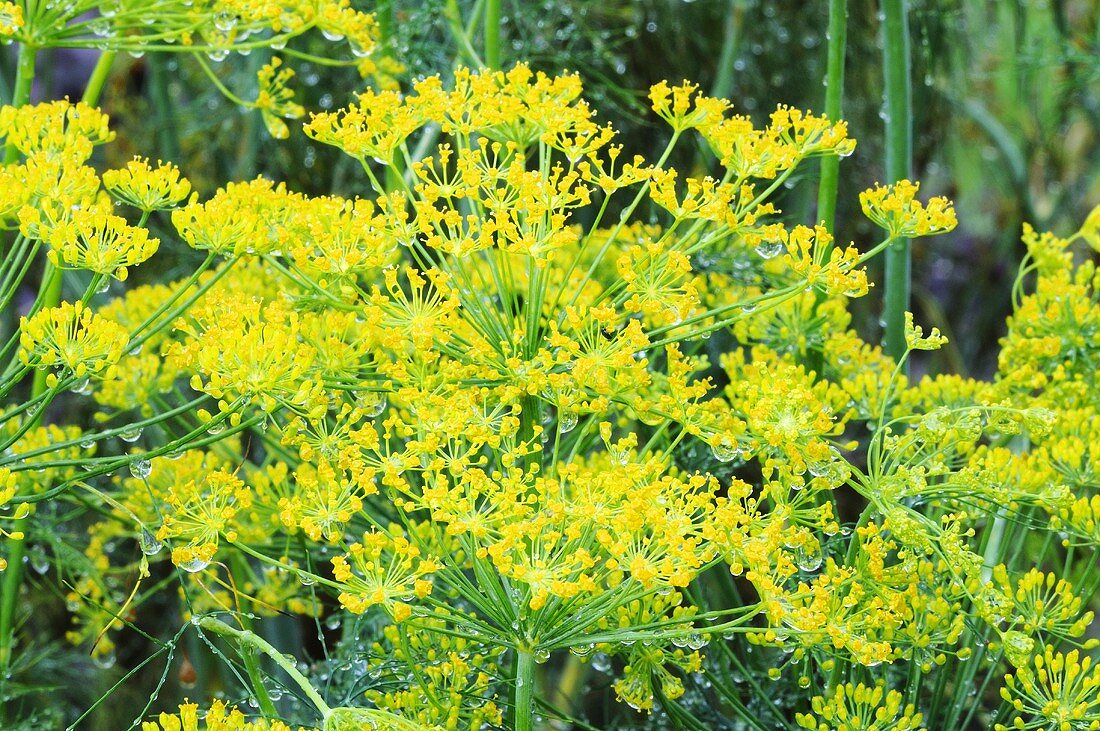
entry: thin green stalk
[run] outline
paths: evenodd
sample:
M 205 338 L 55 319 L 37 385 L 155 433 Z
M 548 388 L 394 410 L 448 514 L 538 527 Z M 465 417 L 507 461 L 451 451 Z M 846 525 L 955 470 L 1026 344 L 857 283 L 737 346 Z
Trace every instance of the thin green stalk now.
M 262 670 L 255 653 L 255 648 L 252 644 L 242 643 L 240 653 L 250 682 L 261 712 L 268 718 L 278 718 L 278 712 L 264 683 Z M 232 569 L 233 579 L 238 585 L 245 580 L 245 575 L 249 570 L 247 560 L 243 554 L 238 552 L 233 554 Z M 244 631 L 252 633 L 252 622 L 248 612 L 241 612 L 237 617 Z
M 908 31 L 907 0 L 883 0 L 883 56 L 885 93 L 886 179 L 890 183 L 911 177 L 912 145 L 910 40 Z M 885 251 L 885 331 L 884 346 L 887 354 L 900 360 L 905 351 L 904 314 L 909 308 L 911 277 L 911 259 L 910 244 L 907 239 L 898 239 Z
M 824 105 L 824 114 L 829 120 L 836 122 L 841 118 L 843 93 L 847 24 L 847 0 L 829 0 L 829 18 L 827 34 L 827 58 L 826 89 Z M 834 231 L 840 158 L 836 156 L 827 156 L 821 159 L 820 177 L 818 193 L 817 218 L 830 232 Z
M 535 668 L 534 654 L 528 649 L 517 651 L 515 687 L 514 731 L 532 731 L 534 727 L 534 708 L 533 704 L 534 696 L 533 691 Z
M 501 32 L 501 0 L 487 0 L 485 4 L 485 15 L 484 38 L 485 60 L 486 66 L 490 69 L 500 69 L 501 65 L 500 40 Z
M 711 96 L 722 99 L 730 98 L 733 90 L 734 74 L 734 65 L 739 48 L 745 10 L 743 0 L 729 0 L 723 39 L 723 43 L 718 61 L 715 80 L 711 89 Z
M 242 646 L 242 650 L 246 647 L 252 650 L 257 650 L 268 656 L 285 672 L 291 677 L 307 697 L 326 719 L 333 711 L 305 677 L 297 668 L 293 662 L 253 632 L 246 630 L 239 630 L 213 617 L 207 616 L 197 620 L 196 624 L 201 628 L 233 639 Z
M 116 56 L 116 52 L 107 50 L 101 53 L 80 101 L 93 106 L 97 105 L 110 72 Z

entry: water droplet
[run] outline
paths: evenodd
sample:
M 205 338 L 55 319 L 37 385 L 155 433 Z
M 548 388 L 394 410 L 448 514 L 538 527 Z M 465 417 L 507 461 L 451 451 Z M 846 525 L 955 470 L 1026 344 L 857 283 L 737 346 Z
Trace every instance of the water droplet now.
M 39 574 L 45 574 L 49 569 L 50 563 L 45 551 L 41 545 L 35 545 L 28 553 L 30 566 Z
M 298 572 L 298 578 L 300 582 L 303 586 L 312 586 L 316 584 L 316 578 L 312 575 L 306 572 Z
M 146 480 L 150 475 L 152 470 L 151 461 L 142 459 L 130 463 L 129 467 L 130 473 L 136 478 Z
M 360 399 L 360 404 L 363 409 L 366 416 L 372 418 L 379 416 L 385 409 L 387 405 L 387 396 L 383 393 L 366 393 Z
M 98 654 L 93 656 L 93 660 L 95 664 L 104 669 L 112 668 L 116 663 L 117 659 L 114 652 L 105 652 L 107 653 Z
M 126 442 L 131 443 L 135 442 L 142 436 L 142 428 L 134 426 L 125 428 L 118 433 L 119 438 Z
M 181 562 L 177 564 L 179 568 L 189 573 L 196 573 L 205 569 L 209 564 L 209 562 L 199 559 L 192 559 L 192 560 Z
M 230 33 L 236 27 L 238 20 L 235 14 L 226 10 L 220 10 L 214 14 L 213 20 L 213 24 L 216 29 L 223 33 Z
M 709 445 L 715 458 L 721 462 L 731 462 L 740 456 L 740 451 L 736 443 L 732 443 L 727 440 L 722 440 L 721 442 Z
M 591 664 L 592 668 L 599 672 L 606 673 L 611 669 L 611 659 L 608 654 L 600 652 L 595 654 L 592 658 Z
M 163 549 L 163 545 L 152 532 L 145 528 L 142 528 L 139 538 L 139 547 L 143 554 L 147 556 L 152 556 L 157 554 Z
M 580 645 L 569 648 L 570 653 L 580 658 L 586 658 L 591 656 L 595 649 L 595 644 L 588 644 L 586 645 Z
M 755 251 L 762 259 L 771 259 L 779 255 L 785 248 L 783 243 L 779 241 L 764 241 L 755 247 Z
M 89 394 L 93 391 L 90 380 L 91 379 L 85 378 L 79 380 L 72 386 L 71 390 L 74 394 L 83 395 Z
M 549 659 L 551 655 L 550 651 L 541 649 L 535 651 L 533 656 L 536 663 L 541 664 L 546 663 Z
M 576 412 L 569 410 L 559 411 L 558 418 L 558 431 L 563 434 L 569 432 L 575 428 L 578 422 L 578 416 Z

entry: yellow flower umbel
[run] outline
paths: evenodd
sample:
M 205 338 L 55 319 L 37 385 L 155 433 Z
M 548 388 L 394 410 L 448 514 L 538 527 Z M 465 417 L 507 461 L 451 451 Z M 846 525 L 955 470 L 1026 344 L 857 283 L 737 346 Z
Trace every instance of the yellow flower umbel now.
M 293 91 L 286 86 L 294 74 L 293 69 L 281 68 L 283 62 L 277 57 L 258 71 L 259 93 L 254 105 L 258 109 L 269 132 L 275 139 L 286 139 L 289 135 L 289 130 L 283 118 L 292 119 L 304 116 L 304 108 L 293 100 Z
M 125 168 L 108 170 L 102 176 L 103 185 L 115 198 L 144 212 L 174 208 L 187 197 L 191 189 L 189 181 L 181 177 L 179 169 L 172 164 L 158 161 L 156 169 L 151 167 L 148 160 L 136 156 Z
M 47 256 L 55 266 L 89 270 L 95 273 L 121 280 L 126 280 L 129 267 L 139 264 L 153 255 L 159 247 L 159 240 L 150 236 L 147 229 L 128 225 L 124 218 L 112 214 L 109 204 L 100 204 L 91 208 L 73 211 L 70 220 L 55 227 L 48 232 L 46 239 L 51 248 Z
M 811 700 L 812 714 L 796 714 L 796 720 L 800 727 L 814 731 L 927 731 L 921 726 L 923 719 L 922 714 L 917 712 L 912 704 L 903 705 L 903 695 L 895 690 L 886 691 L 882 683 L 871 687 L 861 684 L 855 685 L 848 683 L 837 687 L 831 696 L 816 696 Z
M 236 532 L 232 526 L 232 520 L 240 509 L 251 505 L 252 491 L 238 478 L 227 472 L 219 470 L 202 475 L 197 479 L 173 486 L 165 499 L 163 522 L 156 535 L 157 540 L 172 542 L 171 561 L 186 571 L 194 573 L 207 567 L 217 552 L 220 538 L 224 536 L 229 541 L 236 541 Z
M 346 556 L 338 556 L 332 559 L 334 579 L 343 587 L 339 597 L 340 603 L 351 612 L 361 613 L 371 606 L 382 605 L 398 623 L 411 616 L 412 609 L 406 602 L 427 597 L 433 588 L 429 576 L 440 567 L 436 561 L 423 557 L 419 548 L 408 540 L 399 525 L 391 525 L 388 531 L 374 531 L 363 534 L 361 542 L 350 545 Z
M 20 321 L 21 358 L 26 365 L 37 368 L 63 368 L 77 378 L 101 374 L 121 358 L 129 338 L 127 331 L 116 323 L 96 315 L 81 303 L 63 303 L 55 308 L 44 309 L 29 319 L 23 316 Z M 53 387 L 58 383 L 58 376 L 51 372 L 47 377 L 47 384 Z
M 1034 657 L 1032 663 L 1019 668 L 1016 673 L 1005 677 L 1005 685 L 1001 690 L 1001 697 L 1010 704 L 1017 714 L 1010 725 L 996 724 L 995 731 L 1008 731 L 1012 729 L 1046 729 L 1050 731 L 1093 731 L 1100 728 L 1100 665 L 1094 665 L 1091 657 L 1081 655 L 1077 649 L 1064 655 L 1048 645 Z
M 865 215 L 873 222 L 888 232 L 890 238 L 912 238 L 949 232 L 955 228 L 957 221 L 954 210 L 949 200 L 943 197 L 934 197 L 924 204 L 914 198 L 919 189 L 919 183 L 903 180 L 891 185 L 873 187 L 860 194 L 861 207 Z
M 210 708 L 200 713 L 198 704 L 186 702 L 180 705 L 178 714 L 160 713 L 156 720 L 143 722 L 141 727 L 142 731 L 293 731 L 293 727 L 275 719 L 263 719 L 250 721 L 246 715 L 236 708 L 229 709 L 223 701 L 214 701 Z M 296 731 L 309 731 L 301 726 Z
M 81 102 L 56 101 L 34 105 L 0 108 L 0 136 L 26 156 L 41 152 L 54 159 L 69 158 L 82 162 L 88 159 L 94 146 L 108 142 L 114 137 L 114 133 L 110 130 L 108 116 L 97 109 Z
M 22 6 L 11 2 L 3 2 L 0 6 L 0 36 L 10 36 L 23 27 L 24 23 L 23 10 Z

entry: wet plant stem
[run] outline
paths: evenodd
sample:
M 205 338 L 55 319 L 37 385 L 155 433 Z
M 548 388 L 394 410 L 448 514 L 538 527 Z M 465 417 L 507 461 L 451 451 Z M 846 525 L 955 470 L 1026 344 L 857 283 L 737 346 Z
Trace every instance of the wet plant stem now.
M 883 22 L 883 60 L 885 97 L 886 179 L 890 184 L 911 177 L 912 141 L 911 124 L 911 72 L 910 45 L 907 12 L 907 0 L 882 0 Z M 888 355 L 900 361 L 906 349 L 904 334 L 904 314 L 909 308 L 911 281 L 911 256 L 909 239 L 898 239 L 885 251 L 885 330 L 884 347 Z
M 501 61 L 500 43 L 502 10 L 501 9 L 501 0 L 486 0 L 485 9 L 484 42 L 485 63 L 488 68 L 493 70 L 500 69 Z
M 827 36 L 827 56 L 826 89 L 824 105 L 824 115 L 833 122 L 841 120 L 843 92 L 847 25 L 847 0 L 830 0 Z M 825 156 L 821 161 L 817 209 L 817 219 L 822 222 L 827 230 L 834 231 L 840 158 L 836 156 Z
M 533 689 L 535 674 L 535 661 L 533 652 L 529 649 L 522 649 L 517 652 L 516 667 L 515 689 L 514 728 L 518 731 L 533 731 L 534 699 Z

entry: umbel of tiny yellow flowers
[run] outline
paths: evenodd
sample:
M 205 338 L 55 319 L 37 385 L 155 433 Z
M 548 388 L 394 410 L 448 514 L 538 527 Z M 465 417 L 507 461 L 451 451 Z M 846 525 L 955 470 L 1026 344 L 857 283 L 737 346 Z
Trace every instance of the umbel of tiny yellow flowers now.
M 201 728 L 207 731 L 292 731 L 292 727 L 280 721 L 264 719 L 251 721 L 239 710 L 235 708 L 230 709 L 221 701 L 214 701 L 210 708 L 201 714 Z M 179 706 L 178 714 L 161 713 L 154 721 L 142 722 L 142 731 L 200 731 L 200 713 L 198 704 L 185 702 Z M 299 731 L 306 731 L 300 727 Z
M 907 347 L 911 350 L 936 350 L 949 341 L 940 332 L 935 326 L 926 337 L 922 327 L 914 324 L 913 314 L 905 311 L 904 337 Z
M 0 3 L 0 36 L 10 36 L 20 29 L 24 24 L 23 10 L 21 6 L 11 2 Z
M 1015 674 L 1006 676 L 1000 695 L 1018 714 L 1010 725 L 996 724 L 995 731 L 1007 731 L 1011 729 L 1048 729 L 1060 731 L 1095 730 L 1100 728 L 1100 665 L 1094 665 L 1091 657 L 1081 655 L 1076 649 L 1064 654 L 1047 645 L 1042 652 L 1034 657 L 1032 663 L 1019 668 Z
M 112 214 L 110 205 L 101 203 L 90 208 L 74 210 L 70 219 L 49 230 L 46 239 L 51 248 L 47 256 L 54 266 L 84 269 L 121 280 L 127 279 L 127 268 L 145 261 L 158 249 L 159 240 L 149 236 L 147 228 L 129 226 L 124 218 Z
M 887 231 L 891 238 L 912 238 L 949 232 L 957 225 L 956 215 L 950 201 L 943 197 L 933 197 L 926 205 L 915 199 L 920 184 L 902 180 L 887 186 L 877 186 L 860 193 L 860 201 L 863 212 L 870 220 Z
M 254 107 L 259 110 L 266 127 L 272 136 L 277 139 L 286 139 L 289 135 L 289 130 L 283 118 L 301 118 L 304 114 L 304 108 L 293 100 L 293 91 L 286 86 L 295 73 L 289 68 L 281 68 L 282 62 L 280 58 L 276 57 L 258 72 L 259 92 Z
M 20 343 L 22 347 L 20 357 L 26 365 L 38 368 L 63 368 L 77 378 L 101 374 L 121 358 L 129 337 L 126 329 L 116 323 L 95 314 L 80 302 L 63 303 L 57 307 L 42 310 L 30 318 L 23 317 L 20 321 Z M 47 377 L 47 384 L 52 387 L 58 383 L 57 375 L 51 372 Z
M 52 158 L 70 158 L 80 163 L 90 157 L 93 147 L 108 142 L 114 138 L 114 133 L 110 130 L 108 116 L 97 109 L 82 102 L 73 104 L 66 100 L 18 107 L 6 106 L 0 109 L 0 136 L 26 156 L 41 152 Z
M 814 731 L 927 731 L 922 727 L 923 715 L 917 712 L 912 704 L 903 705 L 903 695 L 895 690 L 886 691 L 882 683 L 871 687 L 848 683 L 838 686 L 830 696 L 815 696 L 811 702 L 812 714 L 796 714 L 796 721 L 800 727 Z
M 187 197 L 191 189 L 190 181 L 181 177 L 179 169 L 172 164 L 158 161 L 156 168 L 152 168 L 147 159 L 136 157 L 123 168 L 108 170 L 102 176 L 103 185 L 115 198 L 144 212 L 174 208 Z

